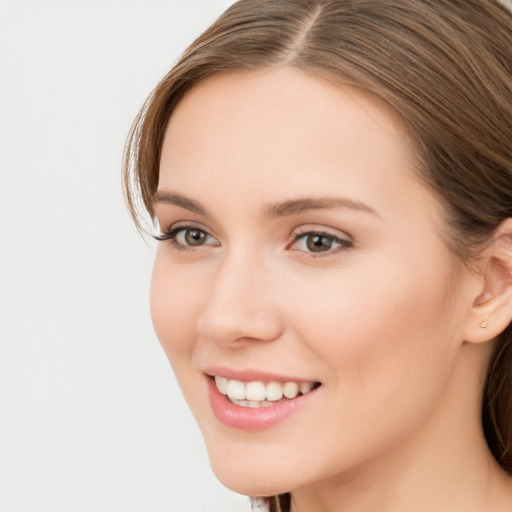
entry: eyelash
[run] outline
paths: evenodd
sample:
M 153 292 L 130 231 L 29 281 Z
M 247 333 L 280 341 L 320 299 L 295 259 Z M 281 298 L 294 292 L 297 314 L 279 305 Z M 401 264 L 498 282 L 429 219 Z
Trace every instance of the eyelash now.
M 297 232 L 292 235 L 292 241 L 286 246 L 289 247 L 303 240 L 306 242 L 308 238 L 314 236 L 319 237 L 323 237 L 328 240 L 330 244 L 338 244 L 338 247 L 332 248 L 328 247 L 326 251 L 313 251 L 303 250 L 304 253 L 317 257 L 323 257 L 335 254 L 339 252 L 348 250 L 354 246 L 353 240 L 344 239 L 325 231 L 309 229 Z M 221 243 L 213 244 L 199 244 L 196 246 L 189 244 L 184 244 L 177 241 L 177 236 L 181 233 L 185 233 L 188 231 L 195 231 L 203 234 L 207 237 L 213 238 L 206 230 L 194 225 L 180 224 L 169 228 L 162 232 L 162 234 L 153 236 L 156 240 L 162 242 L 169 241 L 176 250 L 181 251 L 192 251 L 198 248 L 208 245 L 218 246 Z
M 332 244 L 338 244 L 338 247 L 333 248 L 329 248 L 325 251 L 320 251 L 316 253 L 313 251 L 302 251 L 308 254 L 313 255 L 313 257 L 323 257 L 333 255 L 339 252 L 348 250 L 354 246 L 353 240 L 344 239 L 326 231 L 307 229 L 306 230 L 295 233 L 292 240 L 291 245 L 301 241 L 307 242 L 308 237 L 324 237 Z
M 181 232 L 194 231 L 206 234 L 205 235 L 213 238 L 206 230 L 194 225 L 181 224 L 179 225 L 171 226 L 171 227 L 162 232 L 162 234 L 153 236 L 156 240 L 162 242 L 169 241 L 176 250 L 181 251 L 193 250 L 194 246 L 181 243 L 176 240 L 177 237 Z M 196 247 L 201 247 L 205 245 L 199 245 Z M 214 245 L 220 245 L 219 243 Z

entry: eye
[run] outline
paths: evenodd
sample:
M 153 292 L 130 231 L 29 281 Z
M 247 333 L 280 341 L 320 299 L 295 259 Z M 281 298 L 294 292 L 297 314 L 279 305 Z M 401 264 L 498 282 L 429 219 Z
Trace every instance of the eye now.
M 195 226 L 177 225 L 179 226 L 173 226 L 166 230 L 160 235 L 153 237 L 159 241 L 170 241 L 177 249 L 184 249 L 208 245 L 213 246 L 217 246 L 221 244 L 211 235 L 205 230 Z
M 176 234 L 174 238 L 176 242 L 182 245 L 186 245 L 195 246 L 204 245 L 208 241 L 209 235 L 205 232 L 201 230 L 197 229 L 188 229 L 183 229 Z
M 333 253 L 338 251 L 336 250 L 344 250 L 353 247 L 353 242 L 347 239 L 343 239 L 331 233 L 315 231 L 310 231 L 306 232 L 298 233 L 294 235 L 293 247 L 297 250 L 312 253 Z

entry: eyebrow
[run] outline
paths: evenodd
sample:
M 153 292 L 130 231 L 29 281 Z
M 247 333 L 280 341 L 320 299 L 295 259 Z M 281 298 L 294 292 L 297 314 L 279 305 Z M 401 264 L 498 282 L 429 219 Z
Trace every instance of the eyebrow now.
M 274 218 L 298 214 L 306 211 L 320 209 L 347 208 L 364 212 L 379 216 L 375 210 L 369 206 L 361 202 L 352 200 L 347 198 L 329 197 L 322 197 L 318 198 L 301 198 L 274 204 L 270 204 L 265 207 L 265 216 L 268 218 Z
M 264 210 L 265 217 L 270 219 L 299 214 L 310 210 L 340 208 L 347 208 L 364 212 L 379 216 L 377 212 L 372 208 L 364 203 L 346 198 L 330 197 L 320 197 L 318 198 L 301 198 L 277 203 L 273 203 L 265 205 Z M 154 196 L 153 201 L 153 205 L 158 204 L 165 204 L 174 205 L 188 210 L 199 215 L 208 216 L 208 212 L 199 202 L 178 193 L 165 191 L 157 191 Z
M 174 205 L 188 210 L 194 213 L 204 216 L 208 215 L 206 210 L 196 201 L 180 194 L 171 192 L 161 191 L 157 191 L 154 196 L 152 202 L 153 206 L 157 204 L 163 204 Z

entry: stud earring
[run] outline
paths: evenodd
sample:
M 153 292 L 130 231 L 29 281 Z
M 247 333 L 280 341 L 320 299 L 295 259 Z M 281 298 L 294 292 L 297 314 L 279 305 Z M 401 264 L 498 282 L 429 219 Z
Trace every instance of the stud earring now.
M 485 320 L 481 322 L 480 325 L 481 328 L 487 328 L 488 324 L 489 323 Z

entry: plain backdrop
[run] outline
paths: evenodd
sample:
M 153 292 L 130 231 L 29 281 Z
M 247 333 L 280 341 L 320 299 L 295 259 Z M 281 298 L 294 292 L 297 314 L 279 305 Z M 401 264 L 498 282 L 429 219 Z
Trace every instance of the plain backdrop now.
M 139 237 L 129 218 L 121 195 L 120 166 L 125 137 L 141 103 L 187 45 L 232 2 L 225 0 L 0 0 L 0 512 L 241 512 L 249 510 L 248 500 L 223 488 L 210 471 L 203 442 L 151 327 L 148 302 L 149 281 L 154 249 Z

